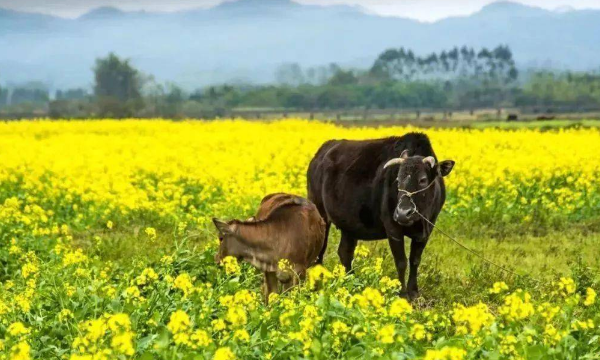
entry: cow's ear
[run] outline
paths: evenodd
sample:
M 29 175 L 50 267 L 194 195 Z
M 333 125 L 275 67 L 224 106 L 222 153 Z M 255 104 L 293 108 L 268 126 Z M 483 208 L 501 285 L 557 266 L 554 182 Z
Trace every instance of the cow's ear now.
M 438 170 L 441 176 L 445 177 L 446 176 L 451 172 L 455 164 L 455 161 L 451 160 L 446 160 L 441 162 L 436 166 L 438 166 Z
M 228 235 L 233 233 L 233 229 L 232 229 L 231 225 L 227 224 L 227 223 L 216 218 L 213 218 L 213 222 L 216 227 L 221 235 Z

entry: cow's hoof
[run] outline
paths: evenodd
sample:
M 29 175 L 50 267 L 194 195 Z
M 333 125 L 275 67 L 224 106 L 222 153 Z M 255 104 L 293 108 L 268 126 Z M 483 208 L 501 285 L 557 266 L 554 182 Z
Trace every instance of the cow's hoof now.
M 405 290 L 401 290 L 399 293 L 399 297 L 403 298 L 408 300 L 409 299 L 409 295 L 407 291 Z
M 417 291 L 408 291 L 408 299 L 411 301 L 415 301 L 419 296 L 419 292 Z

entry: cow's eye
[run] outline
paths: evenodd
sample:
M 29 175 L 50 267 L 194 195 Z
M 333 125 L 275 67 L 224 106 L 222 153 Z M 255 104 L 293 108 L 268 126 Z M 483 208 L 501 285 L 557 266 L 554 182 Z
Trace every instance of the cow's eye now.
M 422 177 L 419 181 L 419 185 L 427 185 L 428 180 L 425 176 L 423 179 Z

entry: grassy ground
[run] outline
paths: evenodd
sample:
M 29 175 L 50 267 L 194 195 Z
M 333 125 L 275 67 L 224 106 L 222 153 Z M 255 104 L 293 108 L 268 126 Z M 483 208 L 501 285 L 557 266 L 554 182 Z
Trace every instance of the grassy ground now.
M 285 109 L 269 108 L 241 108 L 233 110 L 231 117 L 266 120 L 286 118 L 303 118 L 323 121 L 354 122 L 367 122 L 371 121 L 378 122 L 389 121 L 430 123 L 435 122 L 446 123 L 488 121 L 501 121 L 507 119 L 509 114 L 517 115 L 520 121 L 535 121 L 539 118 L 548 118 L 578 120 L 600 117 L 600 112 L 587 112 L 541 113 L 522 112 L 518 109 L 504 108 L 499 115 L 498 110 L 493 108 L 479 109 L 472 111 L 445 111 L 441 109 L 421 109 L 420 111 L 403 109 L 370 109 L 366 111 L 362 109 L 342 109 L 323 111 L 285 111 Z
M 542 236 L 526 235 L 511 235 L 500 238 L 486 234 L 476 235 L 472 232 L 467 236 L 462 235 L 459 226 L 450 232 L 463 244 L 493 262 L 519 275 L 508 273 L 486 262 L 455 244 L 438 232 L 434 232 L 424 252 L 420 269 L 419 282 L 422 297 L 416 303 L 423 307 L 450 308 L 453 303 L 475 303 L 486 298 L 489 285 L 497 281 L 504 281 L 512 288 L 522 287 L 535 292 L 536 288 L 544 288 L 561 276 L 570 276 L 580 283 L 591 286 L 600 280 L 600 273 L 597 268 L 597 260 L 600 256 L 600 233 L 576 229 L 565 231 L 549 232 Z M 217 238 L 212 229 L 196 229 L 189 232 L 187 236 L 174 236 L 166 232 L 150 246 L 135 235 L 140 229 L 134 227 L 110 232 L 76 234 L 75 238 L 82 246 L 97 247 L 97 252 L 104 261 L 112 261 L 125 267 L 140 261 L 147 262 L 158 261 L 161 254 L 183 247 L 193 254 L 207 242 Z M 396 279 L 396 272 L 387 240 L 359 242 L 369 248 L 373 257 L 383 257 L 384 274 Z M 328 269 L 339 263 L 337 252 L 340 236 L 339 231 L 332 226 L 325 263 Z M 405 244 L 407 255 L 410 250 L 410 240 L 406 239 Z M 99 235 L 103 238 L 100 244 L 92 239 Z
M 419 283 L 421 288 L 422 304 L 446 307 L 455 302 L 465 303 L 474 303 L 484 298 L 490 285 L 497 281 L 505 281 L 512 288 L 519 286 L 534 289 L 538 286 L 538 282 L 548 283 L 560 276 L 571 276 L 581 281 L 587 282 L 596 280 L 599 275 L 596 268 L 586 273 L 587 268 L 596 266 L 600 251 L 600 234 L 583 234 L 574 232 L 551 234 L 543 237 L 525 236 L 511 237 L 501 240 L 486 238 L 471 238 L 459 239 L 462 243 L 497 264 L 516 272 L 519 276 L 507 273 L 469 253 L 438 233 L 433 235 L 424 253 L 420 269 Z M 396 274 L 387 241 L 361 242 L 370 248 L 379 256 L 384 257 L 384 272 L 391 277 Z M 337 235 L 330 243 L 326 263 L 331 264 L 339 263 L 336 252 L 338 240 Z M 410 241 L 405 241 L 408 255 Z
M 517 122 L 497 121 L 480 121 L 471 123 L 466 126 L 479 129 L 482 128 L 516 129 L 548 129 L 571 128 L 595 128 L 600 127 L 600 120 L 595 120 L 590 119 L 586 120 L 564 120 L 522 121 Z
M 596 128 L 600 127 L 600 120 L 594 119 L 577 120 L 571 119 L 549 120 L 507 121 L 485 120 L 438 120 L 428 121 L 406 120 L 392 120 L 388 119 L 376 120 L 362 120 L 358 119 L 349 121 L 334 121 L 337 125 L 352 127 L 358 126 L 363 127 L 400 126 L 412 126 L 424 128 L 472 128 L 476 129 L 493 128 L 505 130 L 532 129 L 550 130 L 574 128 Z

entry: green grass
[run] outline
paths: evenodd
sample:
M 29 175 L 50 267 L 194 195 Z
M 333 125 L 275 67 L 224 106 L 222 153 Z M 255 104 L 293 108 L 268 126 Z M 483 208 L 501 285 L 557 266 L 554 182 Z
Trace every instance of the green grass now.
M 600 234 L 575 231 L 548 234 L 542 237 L 536 237 L 531 235 L 508 237 L 500 240 L 483 237 L 469 238 L 462 238 L 459 233 L 453 234 L 465 245 L 481 254 L 486 258 L 520 275 L 518 276 L 507 273 L 485 262 L 478 257 L 469 253 L 435 230 L 423 254 L 420 268 L 419 283 L 422 297 L 421 301 L 427 304 L 446 307 L 455 302 L 476 302 L 486 296 L 488 288 L 496 281 L 504 281 L 512 287 L 543 288 L 560 276 L 572 276 L 577 280 L 586 282 L 600 280 L 600 274 L 597 270 L 597 260 L 600 256 Z M 373 257 L 379 256 L 384 258 L 384 274 L 396 278 L 396 272 L 387 239 L 384 241 L 358 241 L 370 248 Z M 331 268 L 338 263 L 337 248 L 339 241 L 339 231 L 333 231 L 330 239 L 325 262 L 326 266 Z M 581 279 L 581 272 L 589 267 L 589 272 L 584 274 L 591 279 Z M 410 250 L 410 240 L 406 239 L 405 244 L 407 256 Z
M 580 283 L 590 285 L 600 281 L 597 260 L 600 256 L 600 233 L 582 231 L 577 229 L 559 232 L 547 232 L 544 236 L 524 235 L 506 236 L 502 238 L 492 238 L 485 234 L 463 237 L 457 228 L 453 228 L 453 234 L 465 245 L 481 254 L 486 258 L 518 274 L 518 276 L 505 272 L 469 253 L 435 230 L 422 257 L 419 279 L 421 294 L 418 304 L 423 307 L 450 308 L 454 302 L 475 303 L 486 298 L 488 289 L 495 281 L 504 281 L 512 288 L 521 287 L 532 292 L 546 291 L 553 281 L 562 276 L 570 276 Z M 161 231 L 159 237 L 152 244 L 141 234 L 136 235 L 135 227 L 102 233 L 100 244 L 92 240 L 97 233 L 76 233 L 75 238 L 80 245 L 96 247 L 96 253 L 105 261 L 112 261 L 126 268 L 134 264 L 156 262 L 161 255 L 182 246 L 188 250 L 191 257 L 208 241 L 214 240 L 216 236 L 212 229 L 196 229 L 189 232 L 187 236 L 177 236 L 167 231 Z M 384 274 L 396 279 L 396 272 L 387 240 L 377 241 L 362 241 L 358 243 L 369 247 L 372 258 L 383 257 Z M 330 268 L 339 263 L 337 251 L 341 232 L 332 227 L 324 265 Z M 405 241 L 407 256 L 410 251 L 410 239 Z
M 600 120 L 568 120 L 564 120 L 522 121 L 509 122 L 505 121 L 479 121 L 468 124 L 467 127 L 479 129 L 484 128 L 515 129 L 547 129 L 570 128 L 576 127 L 585 128 L 596 128 L 600 127 Z

